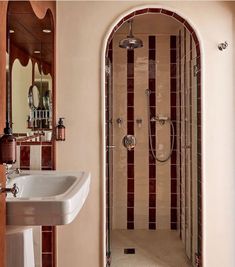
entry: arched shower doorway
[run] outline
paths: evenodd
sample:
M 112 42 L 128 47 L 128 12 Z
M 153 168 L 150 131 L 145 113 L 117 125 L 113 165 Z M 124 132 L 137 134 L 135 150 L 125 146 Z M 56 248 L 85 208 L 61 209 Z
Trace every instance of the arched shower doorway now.
M 106 43 L 105 60 L 105 92 L 103 92 L 103 108 L 105 108 L 105 119 L 103 127 L 105 131 L 105 153 L 104 158 L 105 170 L 105 195 L 106 227 L 105 231 L 106 239 L 106 252 L 107 266 L 118 266 L 118 260 L 128 260 L 128 253 L 136 253 L 145 248 L 149 252 L 148 243 L 152 243 L 157 247 L 152 238 L 155 234 L 158 241 L 164 243 L 164 237 L 173 234 L 178 238 L 192 266 L 202 266 L 202 198 L 201 193 L 202 177 L 201 154 L 201 57 L 199 40 L 192 26 L 182 17 L 172 11 L 157 7 L 145 7 L 133 10 L 123 16 L 113 29 Z M 120 48 L 118 43 L 128 35 L 128 23 L 131 19 L 133 23 L 133 35 L 143 40 L 143 47 L 132 50 Z M 123 138 L 127 135 L 133 135 L 136 139 L 136 146 L 130 150 L 126 149 L 123 145 Z M 164 262 L 164 258 L 159 255 L 149 255 L 156 257 L 152 262 L 147 264 Z M 165 158 L 171 152 L 170 158 L 164 162 L 159 162 L 155 157 Z M 150 91 L 150 95 L 146 95 L 146 89 Z M 160 122 L 159 117 L 167 120 Z M 138 243 L 142 243 L 144 247 L 139 247 Z M 171 249 L 166 257 L 170 257 Z

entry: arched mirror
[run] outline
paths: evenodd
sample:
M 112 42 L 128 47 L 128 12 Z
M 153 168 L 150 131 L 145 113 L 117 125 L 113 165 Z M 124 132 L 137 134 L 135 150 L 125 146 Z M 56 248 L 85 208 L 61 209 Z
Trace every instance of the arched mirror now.
M 34 84 L 29 87 L 28 96 L 28 101 L 30 110 L 37 110 L 39 106 L 40 96 L 40 92 L 38 86 Z

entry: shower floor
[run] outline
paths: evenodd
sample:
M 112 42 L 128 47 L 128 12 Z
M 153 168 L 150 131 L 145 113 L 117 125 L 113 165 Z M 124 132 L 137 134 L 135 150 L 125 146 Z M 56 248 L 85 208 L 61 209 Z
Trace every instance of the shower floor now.
M 111 235 L 111 246 L 112 258 L 111 267 L 192 267 L 185 253 L 183 245 L 176 231 L 166 230 L 155 230 L 157 231 L 149 230 L 112 230 Z M 124 248 L 135 248 L 135 254 L 124 254 Z

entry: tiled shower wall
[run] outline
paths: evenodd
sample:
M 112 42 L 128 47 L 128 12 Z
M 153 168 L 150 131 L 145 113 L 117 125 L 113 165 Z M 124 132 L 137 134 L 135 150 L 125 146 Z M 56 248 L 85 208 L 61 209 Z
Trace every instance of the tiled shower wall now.
M 114 154 L 114 185 L 113 192 L 114 196 L 113 203 L 113 228 L 130 229 L 179 229 L 183 240 L 191 240 L 197 220 L 194 220 L 196 215 L 197 175 L 197 112 L 193 107 L 197 107 L 197 76 L 195 76 L 196 54 L 196 46 L 189 32 L 184 28 L 179 32 L 179 36 L 169 36 L 137 35 L 144 41 L 144 48 L 128 51 L 119 48 L 118 43 L 124 36 L 120 34 L 115 35 L 112 46 L 113 74 L 113 111 L 114 143 L 115 147 Z M 164 163 L 156 162 L 151 153 L 148 141 L 148 116 L 147 99 L 145 91 L 148 87 L 151 91 L 150 100 L 150 117 L 161 115 L 170 117 L 174 126 L 173 132 L 168 122 L 163 125 L 156 123 L 151 123 L 152 142 L 155 150 L 160 158 L 165 158 L 170 150 L 173 134 L 175 138 L 172 156 L 169 161 Z M 126 133 L 135 135 L 137 139 L 137 144 L 134 150 L 128 152 L 122 145 L 122 139 Z M 187 249 L 191 250 L 192 243 Z M 194 212 L 194 216 L 190 215 Z
M 22 170 L 54 170 L 53 150 L 53 146 L 51 142 L 17 142 L 17 163 L 14 165 Z M 36 237 L 34 241 L 35 251 L 35 259 L 36 267 L 55 267 L 55 227 L 49 226 L 43 226 L 41 227 L 35 227 L 34 234 Z
M 118 47 L 119 40 L 126 36 L 117 33 L 113 40 L 113 112 L 114 142 L 115 148 L 114 152 L 113 195 L 113 228 L 124 229 L 170 229 L 171 225 L 171 218 L 175 220 L 175 217 L 171 217 L 171 160 L 164 163 L 156 162 L 153 157 L 150 150 L 148 136 L 148 114 L 147 97 L 145 91 L 147 88 L 151 89 L 150 102 L 150 107 L 151 117 L 158 114 L 170 117 L 171 113 L 170 103 L 171 97 L 169 87 L 175 86 L 172 90 L 176 91 L 176 84 L 171 81 L 171 69 L 176 67 L 175 61 L 171 67 L 171 60 L 174 60 L 170 53 L 171 40 L 171 36 L 159 35 L 161 36 L 142 34 L 137 35 L 144 41 L 144 47 L 133 51 L 127 51 Z M 155 151 L 159 158 L 164 158 L 168 155 L 171 145 L 170 140 L 170 124 L 161 125 L 158 123 L 151 123 L 152 141 Z M 137 144 L 134 150 L 128 152 L 122 144 L 122 139 L 127 134 L 134 134 L 137 140 Z M 119 118 L 122 123 L 116 123 Z

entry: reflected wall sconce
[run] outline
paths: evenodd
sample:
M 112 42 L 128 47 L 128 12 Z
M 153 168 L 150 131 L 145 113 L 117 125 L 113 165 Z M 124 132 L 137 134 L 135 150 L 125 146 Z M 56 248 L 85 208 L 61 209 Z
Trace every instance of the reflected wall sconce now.
M 57 123 L 56 130 L 56 141 L 65 141 L 65 129 L 66 129 L 64 125 L 64 121 L 63 123 L 64 118 L 59 118 L 58 125 Z

